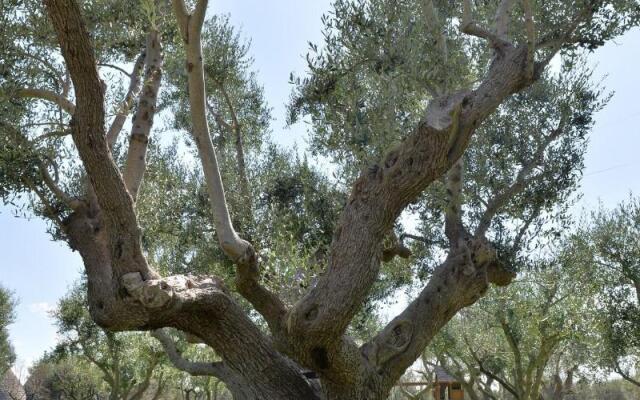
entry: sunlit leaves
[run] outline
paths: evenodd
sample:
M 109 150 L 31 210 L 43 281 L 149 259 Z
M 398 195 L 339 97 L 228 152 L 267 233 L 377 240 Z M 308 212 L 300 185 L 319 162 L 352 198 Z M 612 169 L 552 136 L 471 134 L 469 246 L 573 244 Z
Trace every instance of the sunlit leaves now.
M 15 321 L 15 310 L 16 302 L 12 293 L 0 285 L 0 374 L 3 375 L 6 370 L 12 365 L 15 360 L 15 354 L 11 344 L 9 341 L 8 326 Z

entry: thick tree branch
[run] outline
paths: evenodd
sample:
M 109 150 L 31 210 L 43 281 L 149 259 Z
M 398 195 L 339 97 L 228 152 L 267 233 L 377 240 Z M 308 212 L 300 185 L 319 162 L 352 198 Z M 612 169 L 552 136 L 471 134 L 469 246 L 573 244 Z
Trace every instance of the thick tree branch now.
M 508 40 L 508 31 L 510 23 L 510 11 L 513 4 L 513 0 L 502 0 L 499 5 L 496 12 L 495 21 L 495 34 L 504 41 Z
M 456 246 L 464 233 L 464 228 L 462 220 L 462 199 L 463 183 L 464 161 L 462 156 L 452 167 L 446 176 L 447 207 L 445 214 L 445 233 L 451 246 Z
M 460 309 L 472 304 L 486 292 L 489 284 L 506 285 L 513 279 L 513 273 L 506 271 L 497 261 L 495 252 L 485 240 L 473 239 L 467 245 L 470 251 L 466 252 L 459 248 L 454 248 L 445 262 L 436 269 L 430 281 L 417 298 L 400 314 L 396 317 L 375 337 L 362 347 L 362 352 L 370 363 L 376 366 L 378 373 L 382 375 L 385 382 L 392 382 L 398 379 L 406 369 L 413 363 L 433 337 Z
M 77 211 L 68 221 L 66 229 L 68 233 L 75 232 L 74 237 L 70 235 L 71 245 L 81 251 L 89 278 L 89 293 L 92 314 L 98 323 L 114 328 L 120 326 L 143 325 L 150 315 L 144 310 L 132 307 L 118 295 L 121 277 L 126 273 L 137 272 L 146 279 L 158 276 L 147 265 L 141 249 L 141 235 L 132 201 L 110 152 L 105 133 L 104 90 L 98 74 L 93 47 L 81 14 L 80 6 L 73 0 L 46 0 L 44 4 L 57 35 L 66 64 L 73 82 L 77 104 L 71 123 L 72 137 L 88 176 L 99 210 L 91 208 L 81 212 Z
M 247 316 L 242 308 L 234 301 L 220 281 L 214 278 L 201 278 L 181 276 L 175 276 L 157 280 L 142 280 L 139 274 L 128 274 L 125 279 L 127 292 L 148 309 L 153 310 L 154 320 L 149 321 L 148 328 L 158 328 L 168 325 L 197 336 L 217 352 L 231 371 L 237 382 L 238 376 L 252 383 L 243 390 L 251 391 L 252 398 L 292 398 L 317 399 L 317 394 L 304 378 L 300 370 L 292 363 L 275 350 L 273 344 Z
M 381 243 L 404 208 L 411 202 L 432 182 L 447 172 L 463 153 L 476 127 L 495 110 L 506 97 L 530 84 L 523 72 L 526 48 L 506 47 L 502 53 L 496 56 L 483 83 L 475 91 L 464 91 L 438 98 L 430 103 L 420 124 L 399 146 L 390 150 L 381 163 L 370 167 L 357 179 L 338 223 L 331 246 L 327 271 L 318 282 L 287 316 L 287 333 L 303 345 L 296 349 L 296 357 L 310 361 L 309 368 L 323 367 L 325 375 L 332 372 L 332 368 L 349 370 L 354 358 L 348 359 L 342 334 L 367 295 L 378 274 L 381 257 Z M 394 348 L 398 355 L 393 364 L 397 365 L 389 375 L 396 377 L 417 358 L 428 341 L 461 305 L 454 297 L 439 295 L 444 279 L 453 287 L 445 293 L 459 293 L 457 289 L 468 285 L 472 295 L 477 295 L 486 284 L 483 271 L 490 265 L 492 278 L 502 269 L 483 261 L 478 266 L 476 279 L 472 275 L 458 283 L 450 275 L 464 275 L 461 269 L 454 268 L 456 254 L 447 265 L 441 268 L 440 278 L 429 284 L 423 295 L 410 306 L 410 310 L 391 323 L 376 341 L 383 343 L 397 334 L 399 341 L 413 338 Z M 378 356 L 363 362 L 379 365 Z M 326 361 L 322 354 L 327 354 L 330 362 Z
M 158 31 L 153 30 L 148 33 L 146 41 L 145 60 L 146 71 L 144 77 L 144 84 L 140 96 L 137 109 L 132 122 L 132 128 L 126 162 L 123 174 L 125 184 L 134 201 L 137 199 L 137 194 L 143 178 L 146 167 L 146 153 L 156 110 L 156 104 L 161 83 L 163 60 L 162 47 Z
M 170 335 L 166 331 L 159 329 L 152 332 L 151 335 L 159 341 L 172 364 L 178 369 L 194 376 L 212 376 L 224 381 L 225 377 L 232 371 L 222 362 L 194 362 L 183 358 Z
M 173 6 L 186 45 L 189 97 L 193 126 L 193 132 L 203 169 L 218 239 L 224 252 L 238 266 L 237 285 L 239 291 L 265 318 L 273 330 L 279 330 L 281 319 L 285 312 L 284 304 L 277 296 L 260 285 L 257 255 L 251 244 L 239 237 L 232 224 L 227 206 L 224 189 L 217 161 L 216 153 L 211 140 L 206 114 L 206 99 L 202 51 L 201 46 L 201 31 L 207 0 L 199 0 L 193 15 L 189 16 L 183 0 L 173 0 Z
M 43 89 L 28 88 L 24 88 L 18 90 L 16 94 L 20 97 L 27 98 L 34 98 L 48 101 L 53 103 L 69 114 L 73 115 L 75 111 L 75 105 L 70 101 L 66 98 L 51 91 Z
M 133 70 L 130 75 L 130 81 L 127 93 L 120 104 L 115 117 L 111 124 L 107 133 L 107 141 L 109 148 L 113 148 L 122 129 L 136 97 L 140 89 L 141 79 L 140 79 L 145 62 L 146 54 L 144 51 L 136 59 Z
M 536 29 L 533 17 L 533 11 L 531 2 L 536 0 L 522 0 L 522 5 L 524 10 L 524 14 L 526 35 L 527 57 L 527 62 L 526 73 L 528 77 L 533 77 L 535 66 L 536 38 Z

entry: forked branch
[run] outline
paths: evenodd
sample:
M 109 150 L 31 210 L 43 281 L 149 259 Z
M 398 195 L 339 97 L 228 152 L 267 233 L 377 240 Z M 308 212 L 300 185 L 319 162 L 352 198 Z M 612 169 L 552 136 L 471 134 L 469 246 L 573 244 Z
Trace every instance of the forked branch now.
M 223 183 L 221 178 L 215 149 L 211 140 L 206 113 L 206 91 L 204 78 L 203 57 L 201 45 L 201 31 L 207 6 L 207 0 L 199 0 L 192 15 L 188 13 L 184 0 L 173 0 L 172 3 L 186 47 L 189 97 L 193 126 L 193 132 L 204 174 L 217 235 L 223 251 L 238 266 L 237 286 L 240 293 L 251 302 L 258 312 L 262 314 L 273 329 L 278 329 L 285 310 L 284 304 L 277 296 L 259 284 L 258 257 L 251 244 L 239 237 L 232 224 L 227 204 Z
M 132 201 L 111 154 L 106 138 L 103 84 L 98 74 L 93 46 L 78 4 L 72 0 L 45 0 L 44 4 L 57 35 L 61 50 L 74 85 L 77 104 L 71 123 L 72 137 L 91 183 L 104 218 L 109 236 L 108 244 L 115 279 L 128 272 L 139 272 L 146 278 L 156 275 L 148 267 L 141 248 L 141 235 Z
M 158 329 L 151 332 L 151 335 L 159 341 L 172 364 L 178 369 L 194 376 L 212 376 L 224 380 L 224 377 L 230 372 L 223 362 L 196 362 L 185 359 L 180 353 L 174 341 L 168 333 L 162 329 Z
M 565 117 L 563 116 L 560 121 L 557 128 L 545 137 L 536 150 L 529 162 L 523 164 L 512 184 L 502 192 L 498 193 L 487 202 L 487 206 L 475 231 L 475 236 L 484 235 L 492 223 L 493 219 L 500 210 L 508 201 L 527 187 L 535 177 L 531 175 L 534 169 L 540 166 L 544 161 L 544 155 L 549 146 L 564 133 Z
M 488 41 L 494 47 L 499 47 L 511 44 L 501 36 L 487 28 L 480 25 L 473 19 L 473 9 L 471 0 L 463 0 L 463 14 L 460 27 L 462 32 Z
M 117 113 L 109 128 L 107 135 L 107 141 L 110 148 L 113 148 L 122 129 L 136 97 L 140 89 L 141 79 L 140 79 L 145 62 L 145 52 L 143 52 L 136 59 L 133 70 L 129 75 L 130 81 L 127 93 L 118 108 Z
M 133 119 L 128 152 L 123 177 L 128 190 L 135 202 L 138 191 L 142 181 L 146 167 L 146 153 L 156 110 L 156 104 L 161 83 L 163 60 L 162 47 L 158 30 L 153 30 L 148 33 L 146 41 L 146 48 L 144 84 L 140 96 L 137 109 Z
M 34 98 L 48 101 L 53 103 L 69 114 L 73 115 L 75 111 L 75 105 L 65 97 L 58 94 L 52 91 L 44 89 L 28 88 L 24 88 L 17 91 L 17 96 L 25 98 Z

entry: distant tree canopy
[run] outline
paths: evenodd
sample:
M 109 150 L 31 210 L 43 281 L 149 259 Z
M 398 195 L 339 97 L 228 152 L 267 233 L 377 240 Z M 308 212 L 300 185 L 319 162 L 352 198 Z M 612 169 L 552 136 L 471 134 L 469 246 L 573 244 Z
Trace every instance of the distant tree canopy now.
M 597 336 L 594 332 L 599 317 L 594 311 L 597 307 L 597 286 L 589 278 L 590 271 L 583 266 L 573 265 L 571 255 L 566 248 L 558 251 L 558 255 L 549 259 L 539 259 L 534 264 L 526 266 L 515 282 L 503 291 L 493 291 L 486 297 L 454 318 L 428 348 L 426 361 L 440 365 L 461 381 L 472 399 L 513 397 L 522 400 L 553 399 L 560 400 L 572 393 L 580 368 L 590 368 L 593 357 L 599 353 Z
M 37 362 L 29 369 L 29 377 L 25 383 L 25 390 L 28 400 L 55 400 L 68 399 L 99 400 L 108 398 L 106 391 L 102 390 L 103 386 L 99 375 L 86 360 L 79 358 L 72 358 L 56 361 L 46 356 Z
M 109 400 L 140 400 L 157 389 L 157 385 L 152 386 L 152 381 L 162 385 L 162 368 L 164 359 L 162 350 L 149 336 L 132 333 L 117 333 L 106 331 L 95 324 L 88 312 L 85 285 L 77 285 L 61 300 L 52 315 L 58 327 L 59 342 L 49 358 L 61 360 L 83 360 L 83 362 L 93 364 L 108 387 Z M 52 366 L 56 371 L 62 366 Z M 63 388 L 63 381 L 58 385 Z M 82 377 L 76 379 L 81 381 Z
M 9 339 L 8 326 L 15 321 L 15 310 L 16 302 L 12 293 L 0 285 L 0 376 L 4 376 L 4 374 L 12 365 L 15 361 L 15 353 Z
M 640 356 L 637 336 L 640 331 L 637 317 L 640 300 L 636 283 L 640 256 L 637 252 L 638 200 L 633 197 L 611 210 L 602 208 L 585 216 L 581 224 L 577 222 L 560 237 L 547 238 L 536 256 L 522 259 L 518 278 L 505 290 L 491 292 L 471 307 L 460 312 L 436 337 L 422 357 L 427 370 L 438 365 L 460 381 L 472 399 L 501 398 L 558 400 L 584 398 L 576 394 L 581 391 L 586 398 L 601 390 L 597 383 L 603 380 L 609 381 L 612 373 L 618 374 L 631 389 L 614 391 L 614 385 L 608 385 L 612 398 L 634 398 L 640 389 Z
M 640 388 L 640 380 L 638 374 L 640 370 L 640 246 L 637 239 L 640 234 L 640 200 L 636 197 L 631 197 L 627 202 L 621 203 L 616 209 L 610 210 L 602 208 L 592 214 L 590 219 L 573 237 L 577 261 L 589 266 L 590 275 L 588 279 L 598 285 L 597 306 L 599 321 L 596 331 L 600 337 L 599 366 L 619 374 L 622 378 Z
M 208 1 L 81 2 L 74 0 L 9 0 L 0 4 L 0 197 L 25 212 L 47 219 L 54 238 L 65 242 L 84 259 L 87 286 L 62 302 L 58 316 L 62 332 L 73 332 L 63 344 L 78 355 L 107 358 L 134 349 L 122 331 L 152 331 L 170 361 L 184 372 L 221 379 L 236 399 L 382 399 L 456 313 L 480 300 L 491 286 L 509 286 L 521 266 L 536 262 L 535 251 L 567 229 L 567 212 L 582 170 L 585 144 L 595 114 L 609 98 L 594 84 L 581 56 L 639 24 L 640 9 L 636 0 L 515 1 L 337 0 L 323 20 L 324 44 L 311 44 L 306 75 L 291 77 L 290 122 L 309 121 L 311 156 L 322 155 L 335 174 L 325 176 L 309 157 L 280 149 L 269 141 L 270 112 L 249 55 L 249 47 L 223 16 L 206 18 Z M 414 288 L 411 303 L 384 327 L 375 315 L 380 302 L 393 301 L 398 288 Z M 186 339 L 205 344 L 212 352 L 207 362 L 180 353 Z M 558 71 L 547 68 L 553 59 L 559 63 Z M 81 305 L 87 299 L 90 315 Z

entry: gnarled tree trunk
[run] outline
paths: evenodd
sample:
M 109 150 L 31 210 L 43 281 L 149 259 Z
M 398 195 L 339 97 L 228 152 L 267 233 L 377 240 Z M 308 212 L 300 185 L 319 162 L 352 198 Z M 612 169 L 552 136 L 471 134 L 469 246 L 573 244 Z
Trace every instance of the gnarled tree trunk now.
M 111 155 L 105 128 L 104 90 L 96 69 L 94 50 L 76 0 L 44 0 L 45 5 L 55 30 L 75 88 L 76 102 L 73 112 L 72 136 L 95 195 L 72 203 L 73 214 L 64 223 L 70 245 L 81 254 L 87 272 L 91 313 L 98 324 L 110 330 L 151 330 L 171 327 L 192 334 L 214 349 L 223 361 L 196 373 L 210 374 L 224 381 L 237 399 L 304 400 L 383 400 L 406 369 L 416 360 L 435 335 L 461 308 L 471 305 L 483 295 L 490 284 L 507 285 L 513 277 L 484 235 L 486 227 L 471 234 L 463 225 L 457 200 L 460 174 L 450 173 L 452 207 L 447 214 L 447 233 L 451 252 L 416 299 L 371 340 L 360 347 L 344 333 L 377 279 L 382 256 L 382 242 L 401 212 L 435 180 L 446 174 L 462 156 L 475 130 L 506 98 L 533 83 L 551 58 L 535 62 L 536 43 L 530 32 L 533 21 L 526 17 L 527 41 L 516 46 L 506 38 L 509 2 L 502 0 L 495 32 L 476 25 L 470 18 L 471 1 L 466 1 L 461 29 L 486 41 L 496 50 L 486 77 L 476 88 L 438 96 L 429 103 L 424 117 L 407 138 L 356 180 L 333 237 L 327 270 L 304 298 L 291 308 L 260 284 L 258 259 L 252 245 L 239 237 L 231 223 L 217 161 L 206 118 L 204 73 L 200 36 L 208 1 L 199 0 L 191 13 L 183 0 L 173 0 L 173 7 L 185 48 L 193 131 L 208 190 L 212 216 L 221 247 L 237 267 L 237 289 L 266 320 L 271 336 L 264 334 L 243 311 L 220 280 L 214 277 L 176 276 L 161 278 L 147 263 L 141 247 L 141 237 L 134 206 L 136 191 L 143 174 L 147 133 L 135 131 L 130 148 L 130 172 L 123 178 Z M 303 375 L 303 368 L 317 372 L 322 389 Z M 559 37 L 569 40 L 575 26 L 557 32 Z M 143 93 L 154 99 L 158 95 L 155 85 Z M 205 367 L 185 363 L 183 368 Z M 148 68 L 160 68 L 157 62 Z

